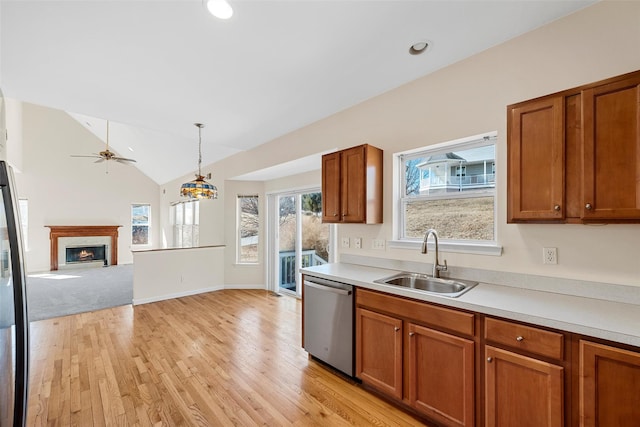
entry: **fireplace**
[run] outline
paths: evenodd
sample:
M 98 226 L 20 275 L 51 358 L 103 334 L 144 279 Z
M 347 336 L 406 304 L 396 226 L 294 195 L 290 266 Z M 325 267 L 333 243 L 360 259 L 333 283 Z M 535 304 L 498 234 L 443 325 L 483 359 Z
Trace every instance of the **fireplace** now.
M 95 246 L 81 246 L 73 247 L 67 246 L 65 249 L 66 264 L 84 264 L 88 263 L 101 262 L 105 266 L 109 265 L 106 255 L 106 251 L 107 245 L 97 245 Z
M 69 267 L 94 264 L 99 264 L 100 259 L 105 265 L 118 265 L 117 251 L 118 245 L 118 231 L 119 225 L 87 226 L 59 226 L 47 225 L 46 227 L 50 228 L 51 258 L 51 270 L 54 271 L 69 264 Z M 85 247 L 85 253 L 83 253 L 81 248 L 78 254 L 79 259 L 69 263 L 67 249 L 75 249 Z M 88 255 L 88 248 L 94 248 L 97 247 L 102 247 L 102 254 L 98 254 Z M 93 256 L 93 260 L 89 259 Z

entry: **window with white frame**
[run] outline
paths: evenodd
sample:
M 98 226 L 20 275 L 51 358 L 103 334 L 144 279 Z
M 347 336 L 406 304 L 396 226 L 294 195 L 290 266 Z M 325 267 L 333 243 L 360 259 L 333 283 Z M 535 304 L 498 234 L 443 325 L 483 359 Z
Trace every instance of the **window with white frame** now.
M 238 195 L 237 202 L 237 263 L 258 263 L 259 225 L 259 218 L 258 195 Z
M 150 204 L 131 204 L 131 215 L 132 245 L 150 245 Z
M 399 184 L 397 212 L 397 240 L 404 241 L 421 240 L 428 229 L 436 229 L 441 240 L 464 243 L 468 242 L 496 244 L 495 231 L 496 227 L 495 200 L 496 175 L 495 170 L 495 148 L 496 134 L 492 133 L 427 147 L 396 155 L 398 163 L 398 175 L 395 180 Z
M 172 205 L 172 210 L 174 247 L 182 248 L 197 247 L 199 243 L 199 200 L 189 200 L 191 201 L 179 202 Z

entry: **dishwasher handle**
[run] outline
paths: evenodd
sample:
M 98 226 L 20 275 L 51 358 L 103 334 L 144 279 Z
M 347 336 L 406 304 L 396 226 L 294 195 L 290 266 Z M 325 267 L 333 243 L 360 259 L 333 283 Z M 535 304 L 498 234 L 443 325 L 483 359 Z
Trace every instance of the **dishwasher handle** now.
M 317 283 L 311 281 L 305 280 L 303 285 L 315 288 L 320 290 L 327 291 L 342 295 L 347 295 L 345 296 L 351 295 L 352 291 L 350 290 L 342 289 L 324 285 Z

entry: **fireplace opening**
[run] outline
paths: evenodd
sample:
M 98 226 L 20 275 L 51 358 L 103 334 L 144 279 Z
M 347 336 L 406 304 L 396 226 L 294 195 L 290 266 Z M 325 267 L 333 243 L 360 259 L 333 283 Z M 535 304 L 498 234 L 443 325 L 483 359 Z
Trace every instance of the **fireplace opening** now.
M 104 266 L 108 266 L 106 255 L 106 245 L 97 245 L 93 246 L 65 247 L 66 255 L 66 263 L 69 264 L 86 263 L 99 261 L 103 261 Z

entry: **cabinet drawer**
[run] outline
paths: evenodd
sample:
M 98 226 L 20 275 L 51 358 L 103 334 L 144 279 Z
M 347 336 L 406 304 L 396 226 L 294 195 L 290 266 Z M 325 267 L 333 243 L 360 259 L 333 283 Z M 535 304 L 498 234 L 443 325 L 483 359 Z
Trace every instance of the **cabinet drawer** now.
M 428 303 L 412 300 L 405 299 L 359 288 L 357 288 L 356 295 L 356 304 L 398 316 L 405 319 L 409 319 L 424 324 L 470 336 L 474 336 L 474 314 L 432 305 Z
M 564 336 L 561 334 L 515 323 L 508 322 L 490 318 L 485 318 L 485 338 L 492 342 L 502 344 L 517 349 L 523 350 L 540 355 L 560 360 L 564 358 L 563 350 Z

